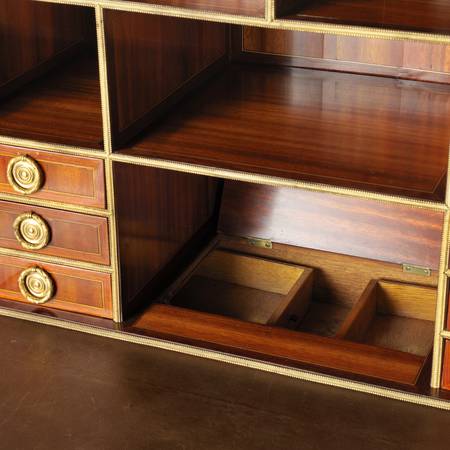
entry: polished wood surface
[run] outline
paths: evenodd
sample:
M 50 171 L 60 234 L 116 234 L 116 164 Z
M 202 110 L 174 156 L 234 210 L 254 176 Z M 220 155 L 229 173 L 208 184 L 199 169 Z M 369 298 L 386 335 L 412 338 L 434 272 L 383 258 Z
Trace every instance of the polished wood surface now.
M 0 102 L 0 135 L 18 138 L 97 149 L 101 149 L 103 145 L 102 117 L 101 110 L 100 87 L 96 52 L 75 58 L 69 63 L 55 69 L 44 76 L 27 85 L 16 94 Z
M 122 188 L 116 190 L 116 212 L 119 241 L 119 252 L 121 271 L 122 305 L 125 309 L 150 283 L 158 280 L 158 275 L 171 262 L 214 215 L 217 189 L 216 182 L 208 178 L 193 175 L 118 163 L 113 165 L 116 184 Z M 194 251 L 199 251 L 197 246 Z
M 223 0 L 219 1 L 215 0 L 139 0 L 140 3 L 161 5 L 182 8 L 208 12 L 214 12 L 246 16 L 260 17 L 264 17 L 265 13 L 265 0 Z M 128 1 L 135 1 L 133 0 L 125 0 Z
M 232 27 L 233 43 L 233 57 L 238 60 L 260 63 L 262 62 L 293 66 L 349 72 L 381 75 L 406 79 L 450 83 L 450 45 L 445 45 L 420 42 L 363 38 L 357 37 L 267 29 L 252 27 Z
M 105 208 L 105 179 L 103 161 L 92 158 L 65 155 L 22 148 L 0 145 L 0 192 L 11 194 L 17 194 L 9 183 L 6 174 L 9 161 L 19 155 L 27 155 L 33 158 L 43 170 L 45 182 L 41 189 L 28 197 L 90 207 Z
M 18 250 L 24 249 L 15 237 L 13 226 L 14 222 L 19 215 L 30 212 L 37 214 L 48 224 L 51 236 L 49 244 L 40 250 L 25 250 L 30 252 L 66 258 L 95 263 L 108 265 L 110 261 L 109 252 L 108 223 L 106 218 L 92 216 L 77 213 L 61 211 L 49 208 L 33 207 L 16 203 L 0 201 L 0 247 Z
M 20 274 L 24 269 L 37 266 L 48 272 L 55 282 L 56 288 L 55 297 L 38 308 L 52 308 L 110 318 L 112 317 L 111 278 L 109 274 L 53 264 L 37 262 L 28 259 L 5 256 L 0 256 L 0 297 L 9 300 L 28 303 L 19 290 L 18 281 Z
M 194 78 L 214 63 L 226 55 L 228 46 L 226 26 L 222 24 L 151 15 L 105 10 L 105 26 L 108 60 L 108 74 L 114 141 L 124 141 L 123 135 L 130 136 L 139 131 L 161 113 L 157 108 L 182 88 L 191 83 Z
M 379 260 L 399 264 L 405 263 L 438 269 L 444 217 L 443 212 L 439 212 L 402 205 L 396 205 L 371 200 L 296 189 L 230 181 L 226 181 L 223 193 L 219 229 L 223 234 L 271 239 L 273 242 Z
M 51 4 L 26 0 L 2 0 L 0 7 L 0 59 L 2 63 L 0 67 L 0 97 L 5 93 L 17 88 L 41 74 L 53 65 L 53 61 L 59 59 L 66 53 L 70 55 L 72 50 L 87 40 L 89 32 L 88 26 L 95 30 L 95 23 L 91 9 L 71 6 Z
M 131 330 L 137 328 L 151 335 L 167 338 L 241 355 L 295 366 L 304 365 L 318 369 L 327 368 L 375 378 L 379 378 L 402 384 L 415 385 L 424 363 L 423 358 L 401 352 L 379 348 L 337 339 L 330 339 L 281 328 L 249 323 L 210 314 L 197 312 L 171 306 L 156 304 L 151 306 L 138 318 L 130 324 Z
M 311 0 L 281 0 L 278 8 L 278 15 L 282 15 L 291 20 L 301 20 L 327 22 L 349 25 L 370 26 L 385 28 L 429 32 L 447 34 L 450 30 L 450 23 L 448 19 L 450 15 L 450 3 L 446 0 Z
M 445 390 L 446 389 L 450 390 L 450 341 L 446 341 L 445 345 L 445 349 L 443 367 L 443 371 L 442 386 Z
M 450 87 L 416 82 L 402 82 L 390 79 L 309 70 L 240 65 L 231 65 L 226 71 L 184 102 L 156 127 L 132 145 L 123 150 L 124 154 L 166 159 L 291 178 L 391 194 L 435 200 L 443 200 L 450 135 Z
M 450 425 L 450 415 L 447 411 L 278 375 L 150 347 L 34 323 L 0 317 L 0 358 L 2 365 L 0 415 L 3 419 L 2 446 L 6 449 L 57 448 L 67 450 L 144 450 L 313 450 L 448 450 L 448 432 Z

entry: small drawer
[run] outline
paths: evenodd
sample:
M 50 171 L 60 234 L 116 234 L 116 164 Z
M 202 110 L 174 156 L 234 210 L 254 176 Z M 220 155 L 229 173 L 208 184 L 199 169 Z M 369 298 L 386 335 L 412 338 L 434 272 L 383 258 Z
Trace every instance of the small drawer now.
M 37 151 L 0 145 L 0 192 L 11 194 L 21 194 L 28 197 L 88 207 L 105 208 L 105 180 L 103 161 L 97 159 Z
M 28 206 L 12 202 L 0 201 L 0 247 L 18 250 L 25 250 L 36 253 L 108 265 L 110 261 L 108 231 L 108 222 L 106 218 L 46 208 Z
M 249 256 L 227 251 L 214 249 L 192 269 L 176 289 L 166 295 L 166 300 L 173 305 L 204 312 L 222 315 L 248 322 L 292 328 L 296 327 L 298 322 L 306 312 L 311 298 L 313 270 L 305 267 Z
M 4 256 L 0 256 L 0 297 L 7 300 L 18 301 L 46 307 L 87 314 L 101 317 L 112 318 L 112 312 L 111 278 L 110 274 L 52 264 L 32 262 L 26 259 Z

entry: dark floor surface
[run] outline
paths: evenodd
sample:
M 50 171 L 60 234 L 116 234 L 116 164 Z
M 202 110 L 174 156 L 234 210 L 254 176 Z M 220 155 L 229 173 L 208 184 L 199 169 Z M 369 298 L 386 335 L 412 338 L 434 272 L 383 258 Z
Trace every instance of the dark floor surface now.
M 380 398 L 178 354 L 7 318 L 0 318 L 0 448 L 9 450 L 24 449 L 105 449 L 200 450 L 231 449 L 372 450 L 431 450 L 450 449 L 450 412 Z

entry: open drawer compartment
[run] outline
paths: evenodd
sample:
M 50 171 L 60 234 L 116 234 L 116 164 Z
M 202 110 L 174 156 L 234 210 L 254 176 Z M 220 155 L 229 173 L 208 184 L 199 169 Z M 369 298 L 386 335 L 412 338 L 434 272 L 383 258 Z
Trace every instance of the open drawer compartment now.
M 338 337 L 381 347 L 393 349 L 424 357 L 429 354 L 433 346 L 435 313 L 436 307 L 436 290 L 430 287 L 380 280 L 372 280 L 367 287 L 337 334 Z
M 441 212 L 303 190 L 230 181 L 160 169 L 115 163 L 114 172 L 119 182 L 133 179 L 128 191 L 116 195 L 120 249 L 122 298 L 129 320 L 124 327 L 128 331 L 265 361 L 368 381 L 413 387 L 425 376 L 429 352 L 432 344 L 433 322 L 443 218 Z M 402 262 L 430 267 L 429 276 L 406 270 Z M 146 307 L 134 315 L 139 304 Z
M 165 300 L 176 306 L 231 317 L 248 322 L 294 328 L 304 315 L 310 302 L 312 286 L 312 269 L 308 268 L 222 250 L 213 249 L 187 274 L 184 282 Z

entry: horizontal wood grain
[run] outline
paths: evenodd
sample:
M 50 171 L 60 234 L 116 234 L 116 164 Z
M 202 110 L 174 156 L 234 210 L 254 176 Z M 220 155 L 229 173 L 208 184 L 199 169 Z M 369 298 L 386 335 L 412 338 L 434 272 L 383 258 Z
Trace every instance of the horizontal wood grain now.
M 14 235 L 13 224 L 19 215 L 30 212 L 37 214 L 47 223 L 50 229 L 51 238 L 48 246 L 39 250 L 26 250 L 34 253 L 60 257 L 95 263 L 108 265 L 110 261 L 109 253 L 108 220 L 105 218 L 47 208 L 33 207 L 15 203 L 0 201 L 0 246 L 6 248 L 17 250 L 24 250 Z
M 406 263 L 438 269 L 440 260 L 440 249 L 444 219 L 443 213 L 401 205 L 396 205 L 370 200 L 282 187 L 277 187 L 231 181 L 226 181 L 223 193 L 219 226 L 219 231 L 228 235 L 268 239 L 278 243 L 373 259 L 400 264 Z
M 24 139 L 96 149 L 102 149 L 103 145 L 102 116 L 101 107 L 99 73 L 96 52 L 73 58 L 71 62 L 64 64 L 25 86 L 18 92 L 0 102 L 0 135 Z
M 6 174 L 9 161 L 19 155 L 30 156 L 41 166 L 45 179 L 43 188 L 28 197 L 90 207 L 105 208 L 105 184 L 104 165 L 102 160 L 91 158 L 65 155 L 16 147 L 0 145 L 0 192 L 11 194 L 16 193 L 8 181 Z
M 310 68 L 380 75 L 406 79 L 450 83 L 450 45 L 422 42 L 376 39 L 326 34 L 267 29 L 252 27 L 232 27 L 233 55 L 235 59 L 253 62 L 260 62 Z
M 172 339 L 236 354 L 295 366 L 306 364 L 317 369 L 327 368 L 408 385 L 415 385 L 424 363 L 424 358 L 409 354 L 336 339 L 331 339 L 265 325 L 253 324 L 215 315 L 197 312 L 171 306 L 155 304 L 151 306 L 139 317 L 129 324 L 130 330 L 137 329 L 142 330 L 151 335 Z
M 130 155 L 166 159 L 334 185 L 431 200 L 443 201 L 450 134 L 450 87 L 442 85 L 319 71 L 243 65 L 232 65 L 193 96 L 183 102 L 156 126 L 121 152 Z
M 281 0 L 276 15 L 292 20 L 301 20 L 336 23 L 346 25 L 370 26 L 395 29 L 439 33 L 447 34 L 450 30 L 448 18 L 450 14 L 450 3 L 446 0 L 317 0 Z
M 24 269 L 37 266 L 48 272 L 55 282 L 56 290 L 55 297 L 39 308 L 52 308 L 110 318 L 112 317 L 111 278 L 109 274 L 59 265 L 31 261 L 26 259 L 4 256 L 0 256 L 0 297 L 7 300 L 28 303 L 19 290 L 18 281 L 20 274 Z
M 161 5 L 201 11 L 205 11 L 247 16 L 258 17 L 264 17 L 265 13 L 265 0 L 223 0 L 219 1 L 215 0 L 139 0 L 140 3 Z M 135 1 L 133 0 L 124 0 L 127 1 Z
M 227 27 L 223 24 L 151 15 L 105 10 L 105 34 L 107 50 L 108 76 L 110 96 L 113 139 L 116 146 L 138 132 L 159 116 L 163 105 L 170 102 L 171 97 L 177 97 L 181 90 L 187 91 L 191 89 L 195 79 L 204 71 L 226 55 L 228 50 Z

